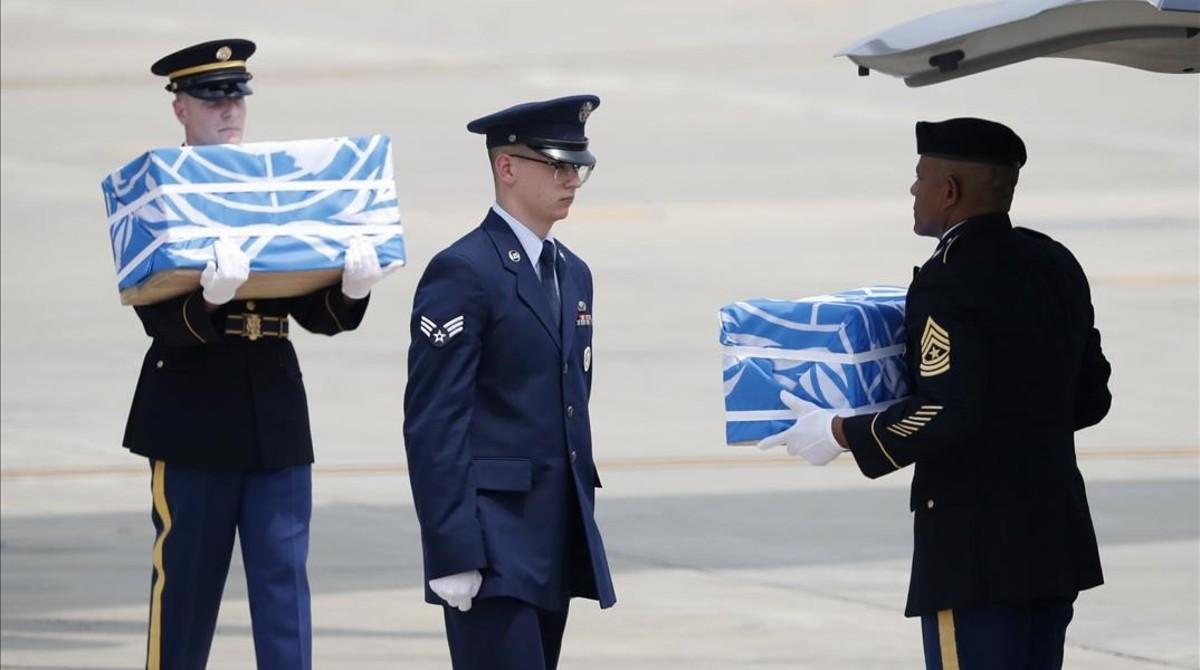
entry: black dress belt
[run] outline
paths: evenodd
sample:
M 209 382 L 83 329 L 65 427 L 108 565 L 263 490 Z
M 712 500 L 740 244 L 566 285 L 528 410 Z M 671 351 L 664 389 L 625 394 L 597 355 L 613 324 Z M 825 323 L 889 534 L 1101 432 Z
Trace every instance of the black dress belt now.
M 225 334 L 243 337 L 251 341 L 266 337 L 284 339 L 288 337 L 289 320 L 286 315 L 280 316 L 265 315 L 254 313 L 243 313 L 239 314 L 230 314 L 226 318 Z

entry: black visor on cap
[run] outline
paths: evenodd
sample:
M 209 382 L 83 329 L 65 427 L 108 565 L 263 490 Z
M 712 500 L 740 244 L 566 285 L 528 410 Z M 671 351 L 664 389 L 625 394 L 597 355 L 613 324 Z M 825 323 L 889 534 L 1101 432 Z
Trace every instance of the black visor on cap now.
M 595 165 L 595 158 L 588 150 L 588 140 L 584 132 L 585 123 L 599 104 L 599 98 L 592 95 L 576 95 L 545 101 L 523 103 L 471 121 L 466 127 L 470 132 L 484 134 L 488 148 L 518 144 L 527 146 L 548 158 L 580 165 Z
M 246 81 L 231 81 L 190 88 L 182 92 L 194 97 L 205 100 L 215 100 L 231 98 L 240 98 L 254 93 Z
M 587 148 L 587 142 L 577 143 L 564 143 L 540 141 L 535 138 L 530 138 L 522 143 L 542 155 L 554 160 L 579 165 L 592 166 L 596 165 L 596 158 Z
M 253 78 L 251 74 L 243 70 L 229 70 L 231 71 L 208 72 L 175 80 L 168 84 L 167 90 L 171 91 L 184 92 L 206 99 L 250 95 L 253 91 L 247 83 Z

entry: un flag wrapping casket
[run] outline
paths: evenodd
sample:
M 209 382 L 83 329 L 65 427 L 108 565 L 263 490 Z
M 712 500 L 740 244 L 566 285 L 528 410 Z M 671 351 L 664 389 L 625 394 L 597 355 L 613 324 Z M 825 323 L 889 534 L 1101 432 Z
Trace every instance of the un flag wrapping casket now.
M 151 150 L 108 176 L 101 184 L 106 204 L 118 286 L 123 304 L 138 305 L 158 302 L 196 289 L 205 264 L 214 258 L 213 243 L 222 237 L 238 243 L 251 259 L 251 278 L 238 290 L 237 298 L 270 298 L 302 295 L 339 281 L 347 243 L 357 235 L 374 244 L 383 268 L 405 263 L 405 250 L 393 172 L 390 140 L 384 135 L 358 137 L 206 146 L 184 146 Z
M 846 410 L 845 415 L 877 411 L 910 394 L 905 363 L 904 288 L 870 287 L 797 300 L 759 299 L 727 305 L 720 310 L 727 444 L 751 443 L 788 428 L 794 421 L 794 415 L 779 399 L 781 389 L 822 407 Z

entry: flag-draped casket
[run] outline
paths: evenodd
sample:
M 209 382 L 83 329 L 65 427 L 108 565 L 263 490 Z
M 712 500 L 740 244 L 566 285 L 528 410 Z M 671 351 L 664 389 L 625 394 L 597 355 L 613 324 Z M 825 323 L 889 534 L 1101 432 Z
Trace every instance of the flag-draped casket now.
M 822 407 L 846 410 L 846 414 L 876 411 L 909 394 L 905 363 L 904 288 L 870 287 L 797 300 L 758 299 L 726 305 L 720 311 L 727 444 L 752 442 L 786 429 L 795 418 L 779 398 L 783 389 Z
M 195 289 L 206 263 L 214 259 L 212 244 L 220 238 L 239 244 L 251 259 L 251 278 L 237 291 L 239 299 L 298 296 L 337 282 L 342 270 L 346 245 L 356 235 L 373 243 L 384 268 L 405 262 L 405 248 L 393 173 L 390 141 L 385 135 L 370 136 L 207 146 L 184 146 L 151 150 L 109 175 L 102 183 L 109 222 L 111 243 L 122 303 L 137 305 L 160 301 Z

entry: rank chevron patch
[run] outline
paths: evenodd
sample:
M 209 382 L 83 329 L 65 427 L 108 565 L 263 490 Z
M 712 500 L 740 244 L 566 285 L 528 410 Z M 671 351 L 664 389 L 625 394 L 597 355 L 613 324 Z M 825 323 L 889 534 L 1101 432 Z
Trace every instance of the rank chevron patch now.
M 908 437 L 917 432 L 927 424 L 943 409 L 943 405 L 922 405 L 915 413 L 887 427 L 888 431 L 902 437 Z
M 460 315 L 451 319 L 444 324 L 439 326 L 436 322 L 424 316 L 420 317 L 420 328 L 422 332 L 430 341 L 433 346 L 439 348 L 444 346 L 452 339 L 464 330 L 464 317 Z
M 951 346 L 949 333 L 934 320 L 931 315 L 927 320 L 921 339 L 921 350 L 920 373 L 921 377 L 931 377 L 944 373 L 950 369 L 950 354 Z

